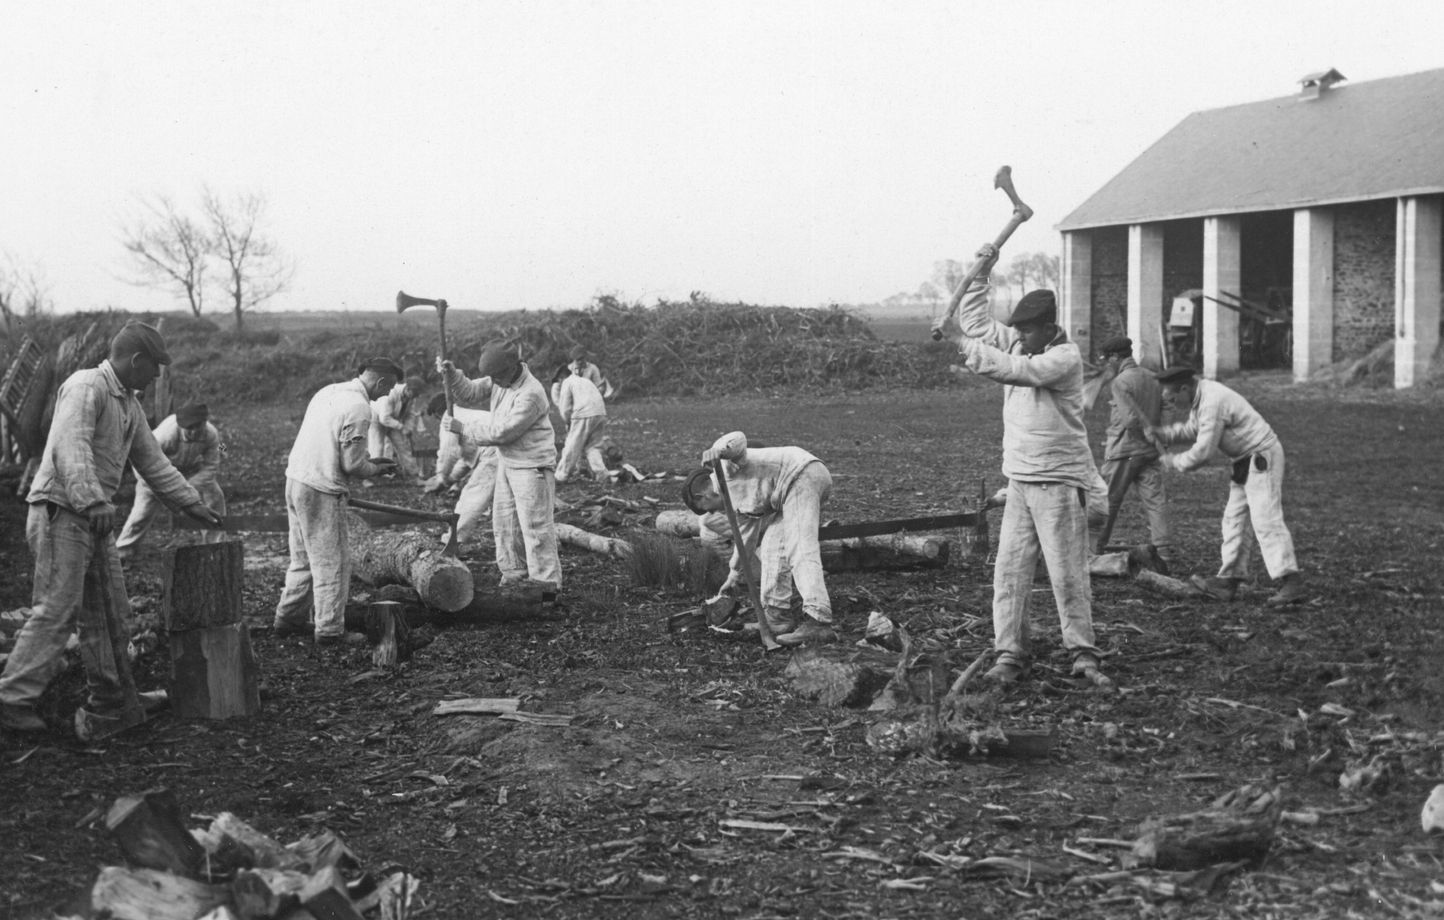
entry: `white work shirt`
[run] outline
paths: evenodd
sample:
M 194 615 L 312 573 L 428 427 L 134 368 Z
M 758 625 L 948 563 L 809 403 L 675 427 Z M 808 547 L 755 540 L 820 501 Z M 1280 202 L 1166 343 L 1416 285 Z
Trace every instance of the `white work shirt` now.
M 1162 438 L 1167 443 L 1193 442 L 1185 452 L 1162 455 L 1163 464 L 1185 472 L 1202 466 L 1217 452 L 1234 461 L 1267 449 L 1277 443 L 1278 439 L 1272 428 L 1244 397 L 1217 381 L 1199 378 L 1188 419 L 1163 427 Z
M 333 494 L 349 494 L 348 476 L 366 476 L 369 465 L 366 461 L 367 440 L 372 414 L 371 405 L 362 381 L 355 379 L 325 386 L 312 397 L 291 451 L 285 475 L 318 491 Z
M 162 450 L 175 468 L 194 485 L 215 481 L 219 470 L 222 450 L 220 435 L 217 428 L 209 422 L 205 422 L 202 436 L 193 440 L 188 440 L 173 413 L 165 419 L 154 429 L 153 434 Z
M 473 380 L 454 368 L 447 375 L 455 405 L 471 408 L 489 408 L 491 416 L 485 435 L 475 439 L 482 446 L 495 445 L 502 465 L 515 469 L 554 469 L 557 459 L 555 433 L 550 420 L 551 405 L 544 387 L 523 363 L 520 378 L 510 387 L 495 386 L 489 376 Z
M 821 461 L 808 451 L 796 446 L 780 447 L 748 448 L 745 435 L 741 432 L 731 432 L 718 439 L 712 446 L 720 451 L 729 494 L 736 512 L 743 515 L 758 516 L 781 512 L 788 490 L 807 465 Z
M 554 386 L 553 397 L 563 420 L 569 423 L 576 420 L 597 417 L 605 417 L 607 413 L 602 393 L 595 384 L 586 378 L 573 373 Z

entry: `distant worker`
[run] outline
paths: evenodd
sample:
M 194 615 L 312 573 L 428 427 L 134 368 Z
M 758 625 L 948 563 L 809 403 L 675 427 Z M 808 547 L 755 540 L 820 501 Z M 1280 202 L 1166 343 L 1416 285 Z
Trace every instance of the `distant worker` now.
M 286 470 L 285 496 L 289 528 L 290 561 L 274 620 L 274 635 L 279 639 L 312 631 L 317 644 L 339 643 L 344 632 L 344 609 L 350 590 L 351 564 L 348 540 L 347 503 L 351 483 L 395 471 L 397 461 L 367 456 L 368 435 L 372 417 L 371 402 L 394 388 L 403 370 L 389 358 L 377 357 L 362 362 L 356 378 L 322 387 L 311 399 L 292 448 Z
M 722 459 L 726 484 L 746 545 L 754 547 L 759 569 L 759 587 L 767 623 L 779 644 L 787 646 L 828 643 L 837 639 L 829 594 L 826 586 L 818 537 L 822 507 L 831 495 L 832 478 L 826 466 L 811 453 L 799 447 L 749 447 L 745 433 L 736 430 L 721 437 L 701 455 L 704 466 L 711 468 L 713 460 Z M 684 488 L 684 503 L 700 516 L 726 508 L 714 476 L 693 475 Z M 741 579 L 743 547 L 734 543 L 729 574 L 718 596 L 735 587 Z M 791 608 L 794 585 L 802 600 L 803 619 L 795 622 Z
M 957 345 L 969 371 L 1004 385 L 1003 472 L 1008 481 L 994 574 L 993 620 L 997 661 L 985 676 L 1000 683 L 1014 682 L 1027 674 L 1031 657 L 1028 608 L 1039 555 L 1045 560 L 1058 612 L 1062 640 L 1072 659 L 1072 674 L 1103 684 L 1092 618 L 1088 531 L 1088 494 L 1099 482 L 1083 419 L 1083 362 L 1081 352 L 1058 325 L 1055 294 L 1047 289 L 1032 290 L 1019 300 L 1006 323 L 995 321 L 990 312 L 990 286 L 984 281 L 970 284 L 959 312 L 940 319 L 935 327 Z M 976 255 L 989 270 L 998 257 L 997 247 L 986 243 Z
M 566 482 L 582 475 L 584 460 L 594 479 L 605 481 L 609 479 L 608 469 L 603 456 L 602 444 L 607 424 L 607 411 L 601 391 L 587 378 L 572 372 L 568 366 L 557 369 L 552 382 L 552 398 L 567 428 L 564 446 L 559 459 L 556 474 L 556 482 Z
M 48 727 L 35 706 L 46 688 L 65 668 L 64 649 L 79 620 L 82 661 L 88 684 L 88 702 L 75 713 L 75 732 L 84 741 L 104 737 L 141 722 L 145 715 L 134 688 L 124 681 L 113 650 L 129 638 L 113 632 L 130 626 L 131 613 L 124 573 L 114 549 L 115 497 L 127 462 L 166 504 L 205 524 L 219 525 L 221 520 L 164 454 L 152 433 L 136 395 L 159 375 L 159 366 L 171 363 L 164 340 L 156 328 L 128 322 L 110 342 L 108 357 L 98 367 L 73 372 L 59 388 L 51 427 L 27 501 L 26 539 L 34 560 L 32 606 L 0 675 L 0 727 L 16 731 L 40 731 Z
M 571 360 L 567 367 L 572 374 L 590 381 L 605 398 L 610 398 L 614 392 L 612 387 L 596 364 L 591 362 L 587 348 L 582 345 L 577 345 L 571 349 L 569 356 Z
M 1101 474 L 1108 485 L 1109 511 L 1115 504 L 1121 506 L 1130 485 L 1126 478 L 1132 473 L 1131 487 L 1136 490 L 1148 521 L 1150 540 L 1162 561 L 1171 562 L 1174 557 L 1163 472 L 1158 451 L 1147 430 L 1160 424 L 1162 409 L 1161 388 L 1154 374 L 1138 365 L 1133 356 L 1133 342 L 1128 336 L 1116 336 L 1104 341 L 1098 355 L 1113 375 L 1110 389 L 1112 400 Z
M 421 396 L 426 384 L 419 376 L 411 376 L 395 384 L 389 391 L 371 402 L 372 422 L 368 439 L 368 447 L 371 457 L 395 459 L 403 477 L 413 482 L 419 480 L 419 467 L 413 453 L 413 437 L 425 432 L 424 409 Z
M 166 418 L 154 429 L 153 434 L 162 451 L 174 466 L 197 491 L 206 506 L 223 518 L 226 511 L 225 498 L 217 480 L 223 448 L 218 430 L 209 420 L 208 407 L 204 404 L 189 404 Z M 116 545 L 122 560 L 127 559 L 136 551 L 132 548 L 143 539 L 156 515 L 161 511 L 161 504 L 153 488 L 137 473 L 134 503 Z M 224 533 L 220 531 L 206 531 L 206 540 L 220 539 Z
M 1267 571 L 1279 588 L 1266 602 L 1275 607 L 1302 601 L 1307 593 L 1296 559 L 1293 540 L 1283 518 L 1282 489 L 1285 470 L 1284 449 L 1272 428 L 1241 394 L 1213 380 L 1197 379 L 1194 368 L 1179 365 L 1157 374 L 1166 402 L 1189 413 L 1187 419 L 1152 431 L 1164 444 L 1189 443 L 1187 451 L 1162 454 L 1162 465 L 1182 472 L 1200 468 L 1217 452 L 1232 463 L 1232 477 L 1222 521 L 1221 567 L 1215 577 L 1192 576 L 1191 582 L 1209 596 L 1222 601 L 1233 601 L 1239 584 L 1249 576 L 1248 526 L 1251 522 Z
M 446 375 L 455 405 L 470 408 L 489 408 L 491 418 L 480 430 L 470 430 L 459 419 L 451 421 L 451 429 L 479 447 L 496 447 L 498 458 L 492 512 L 497 564 L 503 586 L 523 583 L 527 579 L 543 587 L 544 596 L 560 591 L 562 576 L 554 519 L 556 447 L 547 391 L 518 356 L 515 347 L 494 341 L 483 349 L 478 362 L 478 379 L 469 379 L 449 361 L 437 358 L 437 370 Z

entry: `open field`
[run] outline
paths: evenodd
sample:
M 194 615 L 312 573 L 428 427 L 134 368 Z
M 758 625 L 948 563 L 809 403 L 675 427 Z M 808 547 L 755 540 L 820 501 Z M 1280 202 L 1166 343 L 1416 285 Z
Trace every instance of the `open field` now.
M 373 675 L 365 647 L 325 653 L 266 633 L 286 562 L 283 535 L 248 537 L 246 603 L 267 683 L 263 715 L 212 725 L 164 718 L 98 746 L 79 745 L 62 730 L 82 691 L 74 669 L 46 697 L 55 730 L 35 740 L 0 734 L 0 840 L 7 855 L 0 916 L 39 917 L 83 889 L 118 853 L 97 818 L 118 795 L 168 785 L 194 816 L 231 811 L 284 841 L 328 827 L 342 834 L 368 867 L 403 866 L 420 875 L 424 917 L 1316 917 L 1437 916 L 1444 838 L 1420 835 L 1419 805 L 1444 775 L 1444 574 L 1443 395 L 1291 388 L 1278 376 L 1236 381 L 1278 430 L 1289 456 L 1284 508 L 1313 590 L 1308 604 L 1280 611 L 1265 607 L 1266 579 L 1231 604 L 1160 599 L 1130 581 L 1094 579 L 1095 620 L 1117 693 L 1083 690 L 1068 679 L 1050 592 L 1041 571 L 1034 599 L 1036 678 L 990 700 L 1003 727 L 1053 729 L 1056 748 L 1046 761 L 889 759 L 863 743 L 873 713 L 800 700 L 784 675 L 789 655 L 728 639 L 667 634 L 666 616 L 696 606 L 696 596 L 632 584 L 622 563 L 563 548 L 565 610 L 556 618 L 434 630 L 434 641 L 393 674 Z M 847 522 L 966 509 L 985 483 L 1000 486 L 1000 391 L 974 386 L 805 398 L 765 396 L 623 402 L 612 408 L 613 436 L 640 469 L 685 472 L 716 435 L 736 427 L 769 444 L 799 443 L 823 458 L 836 479 L 826 516 Z M 1268 861 L 1212 880 L 1149 872 L 1115 876 L 1122 851 L 1101 841 L 1131 837 L 1140 819 L 1196 810 L 1241 784 L 1284 785 L 1288 811 L 1317 814 L 1317 824 L 1284 823 Z M 859 639 L 869 612 L 877 609 L 948 650 L 956 671 L 991 644 L 989 567 L 957 557 L 939 572 L 831 574 L 828 580 L 847 641 Z M 212 405 L 231 445 L 223 478 L 235 513 L 280 510 L 284 461 L 303 403 Z M 1212 572 L 1227 468 L 1168 478 L 1185 571 Z M 0 504 L 0 610 L 28 602 L 29 563 L 12 482 Z M 575 714 L 567 728 L 430 714 L 447 696 L 522 697 L 530 710 Z M 139 612 L 154 612 L 160 588 L 160 546 L 130 573 Z M 611 494 L 679 506 L 671 480 L 616 487 Z M 1344 795 L 1339 774 L 1372 761 L 1385 775 L 1367 794 Z M 366 497 L 439 507 L 435 500 L 389 485 Z M 1119 541 L 1143 539 L 1142 518 L 1129 505 L 1115 530 Z M 468 557 L 482 587 L 495 580 L 484 545 Z M 1024 872 L 979 872 L 984 857 L 1013 857 Z M 571 503 L 604 490 L 571 483 L 558 494 Z M 166 665 L 160 652 L 144 661 L 153 686 Z M 1089 416 L 1097 444 L 1106 411 Z M 748 829 L 748 821 L 792 830 Z

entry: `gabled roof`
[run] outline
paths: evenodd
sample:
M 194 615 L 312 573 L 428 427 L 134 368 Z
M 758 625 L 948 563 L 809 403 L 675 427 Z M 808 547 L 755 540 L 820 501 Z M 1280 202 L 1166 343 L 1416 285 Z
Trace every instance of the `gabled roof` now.
M 1172 219 L 1302 207 L 1390 197 L 1444 192 L 1444 68 L 1409 75 L 1327 88 L 1318 98 L 1306 100 L 1297 95 L 1190 114 L 1057 225 L 1063 231 Z

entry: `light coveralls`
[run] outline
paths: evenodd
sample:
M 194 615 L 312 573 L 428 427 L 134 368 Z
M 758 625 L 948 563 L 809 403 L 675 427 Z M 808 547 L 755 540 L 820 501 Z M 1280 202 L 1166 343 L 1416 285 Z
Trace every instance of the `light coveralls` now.
M 593 363 L 574 360 L 567 364 L 572 376 L 588 380 L 605 396 L 610 394 L 612 388 L 597 365 Z
M 1111 383 L 1112 401 L 1101 475 L 1110 485 L 1132 457 L 1149 457 L 1153 460 L 1139 470 L 1132 487 L 1138 494 L 1149 524 L 1150 540 L 1161 552 L 1167 553 L 1173 543 L 1167 508 L 1167 498 L 1161 464 L 1157 460 L 1158 452 L 1149 441 L 1140 426 L 1145 424 L 1157 427 L 1161 420 L 1161 387 L 1153 375 L 1129 357 L 1120 361 L 1118 374 Z M 1125 404 L 1128 397 L 1146 416 L 1140 420 Z
M 754 548 L 760 567 L 759 580 L 763 603 L 772 622 L 789 611 L 794 587 L 802 599 L 804 614 L 821 624 L 832 624 L 832 609 L 825 581 L 818 538 L 821 508 L 831 494 L 832 477 L 820 460 L 800 447 L 748 448 L 744 432 L 730 432 L 712 444 L 724 461 L 723 470 L 744 543 Z M 733 546 L 730 581 L 735 582 L 740 574 L 742 546 Z
M 479 446 L 474 439 L 486 437 L 490 427 L 491 413 L 486 410 L 468 409 L 457 405 L 454 410 L 457 418 L 466 426 L 467 435 L 460 437 L 449 431 L 449 419 L 442 418 L 442 430 L 458 440 L 461 448 L 471 452 L 471 466 L 453 511 L 458 515 L 457 536 L 459 542 L 468 542 L 476 539 L 483 519 L 492 513 L 499 463 L 498 449 L 493 445 Z
M 473 439 L 481 446 L 495 446 L 499 456 L 492 513 L 497 562 L 503 586 L 528 580 L 559 591 L 562 579 L 554 517 L 556 447 L 547 391 L 523 362 L 518 379 L 511 387 L 495 386 L 489 376 L 472 381 L 454 367 L 448 371 L 449 383 L 455 404 L 471 408 L 489 408 L 492 417 L 483 437 Z
M 78 618 L 82 658 L 87 678 L 90 712 L 104 716 L 126 710 L 138 711 L 139 700 L 126 699 L 106 622 L 107 605 L 123 627 L 132 620 L 124 576 L 111 533 L 92 535 L 87 511 L 108 506 L 113 513 L 113 500 L 127 462 L 174 511 L 199 504 L 202 498 L 160 449 L 134 393 L 122 385 L 107 359 L 97 368 L 78 371 L 67 379 L 58 392 L 52 424 L 29 496 L 26 539 L 35 561 L 31 609 L 0 677 L 0 705 L 31 707 L 64 666 L 63 651 Z
M 368 433 L 368 450 L 372 457 L 396 459 L 402 475 L 413 480 L 419 478 L 419 467 L 412 451 L 412 436 L 425 432 L 423 409 L 416 394 L 411 394 L 404 382 L 398 382 L 391 391 L 371 402 L 371 426 Z
M 590 380 L 573 373 L 554 385 L 552 395 L 562 419 L 567 425 L 567 434 L 556 472 L 556 482 L 565 482 L 579 475 L 583 459 L 597 480 L 606 480 L 609 474 L 602 455 L 601 444 L 607 423 L 607 415 L 602 392 Z
M 1220 577 L 1242 579 L 1249 575 L 1249 527 L 1250 521 L 1269 575 L 1276 580 L 1299 571 L 1291 534 L 1283 519 L 1282 490 L 1285 467 L 1284 451 L 1273 429 L 1243 396 L 1214 380 L 1198 379 L 1188 419 L 1166 426 L 1160 434 L 1165 443 L 1192 443 L 1186 451 L 1162 455 L 1162 464 L 1182 472 L 1199 468 L 1217 452 L 1225 455 L 1235 467 L 1223 516 Z
M 379 474 L 379 468 L 367 460 L 367 437 L 371 422 L 371 405 L 361 378 L 322 387 L 311 399 L 291 451 L 286 472 L 286 502 L 289 525 L 290 563 L 275 614 L 275 626 L 303 626 L 310 608 L 316 638 L 339 636 L 344 632 L 344 608 L 349 595 L 351 567 L 346 518 L 350 478 L 364 479 Z
M 207 421 L 199 434 L 193 436 L 178 424 L 176 416 L 172 413 L 154 429 L 153 434 L 162 451 L 176 468 L 198 492 L 206 506 L 223 517 L 226 511 L 225 498 L 217 480 L 223 449 L 218 429 Z M 128 549 L 141 541 L 162 508 L 154 490 L 138 473 L 134 503 L 116 545 L 124 558 Z M 206 530 L 203 539 L 208 542 L 224 539 L 224 531 Z
M 1083 420 L 1083 360 L 1078 348 L 1061 333 L 1040 355 L 1023 355 L 1016 331 L 991 317 L 987 284 L 969 287 L 958 316 L 964 336 L 959 350 L 969 370 L 1004 385 L 1003 473 L 1009 481 L 995 564 L 993 613 L 996 650 L 1000 661 L 1022 662 L 1029 658 L 1030 627 L 1027 605 L 1040 553 L 1046 563 L 1059 616 L 1063 645 L 1074 654 L 1097 654 L 1092 620 L 1086 497 L 1099 483 Z

